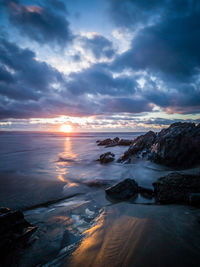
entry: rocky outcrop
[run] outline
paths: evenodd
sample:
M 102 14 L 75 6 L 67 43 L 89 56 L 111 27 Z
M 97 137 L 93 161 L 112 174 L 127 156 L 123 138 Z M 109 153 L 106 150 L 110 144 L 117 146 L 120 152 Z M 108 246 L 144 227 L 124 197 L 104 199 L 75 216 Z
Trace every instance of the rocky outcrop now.
M 121 139 L 120 139 L 117 137 L 116 137 L 113 139 L 108 138 L 104 140 L 98 140 L 96 141 L 99 147 L 100 146 L 110 147 L 117 146 L 130 146 L 133 142 L 133 140 Z
M 154 162 L 174 167 L 187 168 L 195 165 L 200 163 L 200 123 L 197 127 L 194 123 L 173 123 L 170 127 L 159 132 L 154 145 L 152 148 L 152 152 L 150 157 Z
M 105 146 L 110 145 L 116 143 L 115 141 L 109 138 L 108 138 L 104 140 L 98 140 L 95 142 L 99 145 L 97 146 Z
M 106 194 L 112 198 L 120 200 L 125 200 L 133 197 L 140 193 L 145 197 L 150 198 L 153 196 L 153 190 L 145 188 L 138 186 L 137 182 L 133 179 L 128 178 L 123 181 L 116 184 L 106 189 Z
M 107 152 L 105 153 L 99 156 L 101 157 L 96 161 L 101 161 L 99 162 L 103 164 L 108 163 L 114 161 L 115 156 L 116 155 L 110 152 Z
M 137 137 L 129 148 L 122 156 L 118 161 L 123 162 L 125 161 L 130 162 L 133 156 L 146 156 L 153 161 L 160 164 L 177 168 L 186 168 L 194 166 L 200 163 L 200 124 L 196 126 L 194 123 L 182 123 L 178 122 L 180 123 L 175 123 L 166 129 L 161 130 L 158 134 L 153 133 L 155 132 L 150 131 L 144 135 Z
M 143 155 L 142 156 L 148 153 L 150 153 L 152 145 L 153 145 L 156 139 L 156 135 L 153 131 L 149 131 L 144 135 L 142 135 L 138 137 L 134 140 L 132 145 L 130 147 L 122 156 L 118 161 L 118 162 L 122 162 L 128 160 L 130 160 L 132 156 L 138 156 L 139 153 Z
M 178 172 L 175 172 L 171 173 L 166 176 L 159 178 L 154 184 L 153 182 L 154 189 L 155 201 L 163 204 L 178 203 L 184 203 L 191 204 L 198 203 L 200 199 L 200 176 L 189 175 L 177 173 Z
M 2 254 L 15 249 L 21 246 L 25 245 L 29 237 L 35 232 L 37 228 L 33 226 L 27 221 L 24 218 L 24 216 L 22 212 L 18 211 L 11 211 L 10 209 L 6 208 L 0 208 L 0 237 L 1 235 L 0 242 L 0 250 Z

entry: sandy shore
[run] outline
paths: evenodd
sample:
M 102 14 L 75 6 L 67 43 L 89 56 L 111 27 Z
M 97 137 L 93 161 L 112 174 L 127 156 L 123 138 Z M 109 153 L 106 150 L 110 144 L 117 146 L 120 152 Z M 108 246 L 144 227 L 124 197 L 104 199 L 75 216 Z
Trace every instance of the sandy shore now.
M 104 212 L 97 218 L 95 225 L 85 232 L 85 236 L 80 245 L 73 253 L 69 265 L 74 267 L 79 266 L 87 267 L 92 266 L 99 267 L 108 266 L 112 267 L 121 266 L 144 267 L 187 266 L 199 266 L 200 260 L 200 227 L 197 221 L 198 210 L 183 206 L 178 206 L 172 205 L 166 206 L 144 205 L 134 205 L 127 203 L 120 203 L 106 207 Z M 59 266 L 66 266 L 64 263 Z

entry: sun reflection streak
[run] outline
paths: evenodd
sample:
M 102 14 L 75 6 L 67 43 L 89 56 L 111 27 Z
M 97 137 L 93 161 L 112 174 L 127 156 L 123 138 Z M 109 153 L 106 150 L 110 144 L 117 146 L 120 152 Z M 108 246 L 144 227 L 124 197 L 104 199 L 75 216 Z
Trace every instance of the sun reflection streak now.
M 58 180 L 64 182 L 68 184 L 63 188 L 68 188 L 78 186 L 78 184 L 74 182 L 72 182 L 67 178 L 68 170 L 70 164 L 72 160 L 72 159 L 76 157 L 76 154 L 73 152 L 72 147 L 71 139 L 70 137 L 66 137 L 65 139 L 64 146 L 64 151 L 60 157 L 61 158 L 64 160 L 59 162 L 58 163 L 56 167 L 56 171 L 58 172 Z

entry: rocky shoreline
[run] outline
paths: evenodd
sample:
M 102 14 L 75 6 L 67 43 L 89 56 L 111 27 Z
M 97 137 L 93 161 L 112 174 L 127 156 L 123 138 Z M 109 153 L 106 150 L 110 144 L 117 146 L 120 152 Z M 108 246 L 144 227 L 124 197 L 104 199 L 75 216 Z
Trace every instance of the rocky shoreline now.
M 133 140 L 123 140 L 123 143 L 130 144 L 128 149 L 118 160 L 118 162 L 123 163 L 131 163 L 134 157 L 144 157 L 156 163 L 168 166 L 179 169 L 184 169 L 192 167 L 200 164 L 200 124 L 196 125 L 193 123 L 183 123 L 180 122 L 172 124 L 169 128 L 164 129 L 157 133 L 150 131 L 145 134 L 140 136 Z M 97 141 L 98 145 L 103 145 L 106 147 L 114 146 L 118 145 L 122 145 L 118 137 L 111 139 L 106 139 L 102 141 Z
M 196 125 L 193 123 L 182 123 L 178 122 L 173 124 L 169 127 L 160 131 L 158 134 L 150 131 L 143 135 L 139 136 L 133 140 L 126 140 L 126 143 L 130 143 L 129 149 L 116 161 L 120 163 L 131 163 L 136 157 L 144 158 L 160 164 L 172 167 L 175 169 L 185 169 L 191 167 L 198 166 L 200 163 L 200 124 Z M 134 179 L 127 179 L 107 189 L 106 190 L 107 195 L 117 199 L 127 199 L 135 196 L 135 195 L 144 191 L 146 195 L 154 195 L 156 203 L 165 204 L 178 203 L 199 206 L 200 204 L 200 174 L 196 175 L 191 175 L 181 174 L 177 172 L 171 172 L 167 176 L 161 177 L 153 184 L 154 190 L 152 193 L 150 189 L 143 189 L 136 183 Z M 114 160 L 115 154 L 108 152 L 101 155 L 99 161 L 102 163 L 108 163 Z M 120 145 L 120 141 L 117 137 L 113 139 L 107 139 L 102 141 L 98 141 L 98 145 L 104 145 L 107 147 L 113 144 L 116 145 Z

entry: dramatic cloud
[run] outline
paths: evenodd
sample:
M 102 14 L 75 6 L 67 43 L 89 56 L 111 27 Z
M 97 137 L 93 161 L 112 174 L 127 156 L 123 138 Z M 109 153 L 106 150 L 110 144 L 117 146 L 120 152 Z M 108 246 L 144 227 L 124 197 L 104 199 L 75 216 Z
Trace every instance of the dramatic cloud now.
M 49 6 L 37 5 L 24 5 L 15 0 L 11 1 L 4 1 L 4 7 L 5 5 L 7 10 L 9 19 L 12 24 L 19 29 L 22 34 L 42 44 L 48 44 L 59 45 L 63 46 L 72 41 L 73 36 L 69 27 L 69 23 L 66 18 L 66 14 L 54 12 L 55 7 L 57 9 L 62 9 L 62 4 L 65 9 L 64 3 L 57 1 L 50 1 Z M 50 8 L 50 4 L 52 4 L 54 8 Z
M 110 59 L 114 56 L 115 52 L 115 50 L 111 41 L 110 41 L 103 36 L 95 34 L 90 37 L 81 37 L 80 40 L 82 46 L 86 53 L 91 52 L 93 56 L 95 59 L 100 60 L 101 58 L 105 58 Z
M 79 95 L 87 93 L 87 94 L 98 95 L 98 94 L 102 95 L 106 95 L 117 96 L 126 94 L 127 95 L 131 95 L 135 92 L 135 88 L 138 84 L 133 79 L 124 75 L 119 77 L 114 78 L 107 65 L 108 64 L 96 64 L 91 67 L 81 72 L 73 73 L 69 75 L 70 81 L 66 84 L 69 90 L 72 94 Z
M 5 23 L 3 29 L 6 33 L 0 40 L 0 119 L 14 118 L 18 119 L 41 118 L 53 118 L 64 115 L 71 116 L 96 116 L 98 123 L 94 122 L 94 125 L 105 126 L 109 122 L 111 126 L 117 123 L 119 127 L 131 127 L 139 123 L 143 127 L 166 125 L 181 118 L 199 119 L 200 105 L 200 2 L 193 0 L 162 0 L 158 1 L 148 0 L 116 0 L 102 1 L 102 8 L 99 12 L 110 16 L 109 25 L 98 25 L 99 20 L 91 22 L 90 13 L 76 8 L 75 4 L 67 5 L 67 1 L 57 0 L 31 0 L 27 1 L 7 0 L 0 0 L 0 4 L 4 11 L 1 22 Z M 73 14 L 79 11 L 84 25 L 78 25 L 78 20 Z M 58 46 L 65 49 L 51 49 Z M 119 45 L 120 39 L 123 44 Z M 38 46 L 44 44 L 48 46 Z
M 125 1 L 117 0 L 109 0 L 109 14 L 111 18 L 117 26 L 135 29 L 140 26 L 141 27 L 147 26 L 149 24 L 155 24 L 164 19 L 166 20 L 177 17 L 184 16 L 190 14 L 194 12 L 199 8 L 199 4 L 197 0 L 162 0 L 158 1 L 150 0 L 123 0 Z

